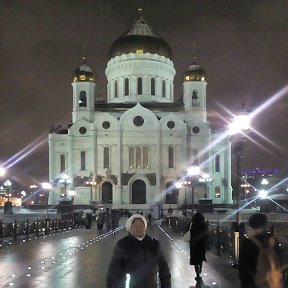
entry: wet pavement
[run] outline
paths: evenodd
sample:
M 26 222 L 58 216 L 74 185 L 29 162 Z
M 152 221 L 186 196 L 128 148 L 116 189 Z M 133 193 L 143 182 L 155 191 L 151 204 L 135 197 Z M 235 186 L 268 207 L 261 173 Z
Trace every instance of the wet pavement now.
M 120 227 L 113 231 L 108 232 L 104 230 L 100 232 L 93 225 L 92 229 L 80 229 L 36 238 L 32 237 L 19 241 L 15 244 L 11 243 L 10 245 L 0 248 L 0 287 L 15 287 L 19 288 L 42 287 L 56 288 L 61 287 L 77 288 L 81 287 L 86 288 L 105 288 L 107 269 L 115 242 L 127 234 L 126 230 Z M 196 283 L 195 276 L 194 267 L 189 265 L 189 245 L 182 240 L 180 235 L 176 234 L 166 226 L 161 226 L 155 225 L 149 228 L 148 234 L 157 238 L 160 242 L 161 247 L 165 254 L 168 261 L 172 276 L 172 287 L 175 288 L 220 288 L 240 288 L 237 272 L 231 265 L 226 257 L 219 257 L 212 251 L 207 251 L 207 263 L 203 263 L 203 268 L 202 283 Z

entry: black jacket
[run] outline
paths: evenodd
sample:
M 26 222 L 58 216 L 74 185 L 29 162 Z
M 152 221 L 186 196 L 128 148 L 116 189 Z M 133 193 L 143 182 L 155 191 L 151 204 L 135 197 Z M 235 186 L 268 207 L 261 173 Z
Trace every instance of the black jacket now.
M 255 242 L 252 237 L 251 239 L 245 238 L 242 243 L 240 248 L 239 259 L 239 276 L 241 284 L 241 287 L 246 288 L 264 288 L 262 287 L 258 287 L 255 282 L 255 278 L 256 272 L 259 253 L 259 248 Z M 264 231 L 254 236 L 264 249 L 269 245 L 269 239 L 274 236 L 269 233 Z M 277 263 L 275 264 L 281 265 L 281 261 L 280 257 L 281 253 L 278 243 L 275 238 L 274 252 L 277 258 Z
M 192 224 L 190 231 L 191 235 L 190 242 L 190 265 L 198 265 L 202 263 L 204 261 L 206 261 L 206 255 L 205 257 L 206 252 L 208 237 L 208 227 L 206 222 L 202 222 L 197 225 Z
M 107 282 L 107 288 L 124 288 L 128 273 L 130 276 L 130 281 L 129 288 L 157 288 L 157 273 L 159 270 L 159 275 L 161 286 L 161 288 L 171 288 L 171 276 L 167 262 L 164 257 L 164 256 L 160 250 L 159 242 L 147 235 L 141 241 L 129 234 L 129 235 L 118 241 L 114 249 L 113 255 L 108 269 Z

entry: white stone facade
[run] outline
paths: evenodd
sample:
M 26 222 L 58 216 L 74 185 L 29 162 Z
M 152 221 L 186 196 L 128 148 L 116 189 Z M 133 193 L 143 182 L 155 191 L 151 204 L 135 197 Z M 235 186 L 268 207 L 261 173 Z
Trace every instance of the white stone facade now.
M 194 179 L 195 204 L 206 194 L 216 204 L 232 204 L 231 177 L 231 148 L 229 139 L 223 136 L 225 132 L 217 133 L 211 129 L 207 120 L 206 97 L 207 79 L 183 81 L 183 102 L 174 102 L 174 81 L 175 71 L 173 61 L 165 56 L 143 51 L 139 53 L 134 51 L 114 57 L 109 60 L 105 71 L 107 79 L 107 103 L 97 102 L 96 95 L 97 88 L 89 66 L 84 62 L 77 71 L 73 83 L 73 100 L 72 123 L 65 127 L 54 127 L 49 132 L 49 178 L 54 187 L 50 194 L 49 204 L 57 204 L 64 190 L 75 189 L 74 204 L 89 204 L 91 200 L 98 204 L 109 205 L 113 208 L 138 209 L 148 209 L 154 203 L 160 203 L 164 208 L 180 206 L 186 198 L 188 204 L 192 202 L 191 187 L 181 187 L 177 198 L 177 189 L 171 185 L 187 174 L 187 168 L 194 163 L 200 165 L 201 171 L 209 174 L 210 181 L 204 184 Z M 64 172 L 70 176 L 71 182 L 65 186 L 58 181 Z M 87 185 L 85 181 L 93 181 L 92 185 Z M 146 27 L 146 23 L 140 22 Z M 134 26 L 138 25 L 136 20 Z

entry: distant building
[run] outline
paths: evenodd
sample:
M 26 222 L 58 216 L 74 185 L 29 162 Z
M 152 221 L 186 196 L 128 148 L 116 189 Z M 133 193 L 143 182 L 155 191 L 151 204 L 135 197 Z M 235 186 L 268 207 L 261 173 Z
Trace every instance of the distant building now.
M 259 206 L 262 212 L 266 213 L 271 212 L 283 213 L 288 211 L 288 197 L 287 195 L 288 187 L 286 179 L 279 173 L 278 169 L 261 169 L 257 168 L 254 170 L 242 171 L 242 185 L 241 183 L 242 192 L 241 190 L 242 199 L 246 199 L 248 201 L 255 197 L 255 201 L 250 204 L 254 205 Z M 266 198 L 259 197 L 259 193 L 262 191 L 266 191 L 268 197 Z
M 182 204 L 187 196 L 187 204 L 191 203 L 191 190 L 182 187 L 179 192 L 173 184 L 186 173 L 189 165 L 196 164 L 201 165 L 201 170 L 209 175 L 210 180 L 204 186 L 202 182 L 195 182 L 195 204 L 206 194 L 215 204 L 232 204 L 231 179 L 231 147 L 229 139 L 224 135 L 225 131 L 213 131 L 207 120 L 206 94 L 207 76 L 194 57 L 192 63 L 184 73 L 183 82 L 183 98 L 178 102 L 174 102 L 174 81 L 175 71 L 170 46 L 146 23 L 141 10 L 137 19 L 130 29 L 112 44 L 109 53 L 109 59 L 105 72 L 107 79 L 107 102 L 103 103 L 96 98 L 97 92 L 96 76 L 84 57 L 82 63 L 73 75 L 72 82 L 73 91 L 72 98 L 73 103 L 72 122 L 68 125 L 51 127 L 49 134 L 49 180 L 55 184 L 50 194 L 49 204 L 57 204 L 67 188 L 75 191 L 74 204 L 87 204 L 91 201 L 101 204 L 108 204 L 115 208 L 148 209 L 152 203 L 160 203 L 166 208 L 177 203 Z M 71 183 L 62 184 L 58 181 L 63 173 L 70 175 Z
M 250 198 L 254 196 L 257 196 L 261 190 L 270 191 L 270 193 L 274 193 L 281 188 L 277 185 L 276 185 L 279 181 L 280 183 L 279 175 L 279 171 L 276 169 L 261 169 L 257 168 L 253 170 L 242 171 L 242 180 L 241 187 L 242 189 L 241 194 L 241 198 L 244 199 Z

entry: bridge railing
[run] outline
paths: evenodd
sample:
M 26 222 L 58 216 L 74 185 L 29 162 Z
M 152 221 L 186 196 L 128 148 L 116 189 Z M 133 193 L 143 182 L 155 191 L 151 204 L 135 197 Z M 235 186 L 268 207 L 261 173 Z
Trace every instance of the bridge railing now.
M 217 220 L 219 221 L 213 221 L 216 218 L 210 217 L 205 214 L 205 218 L 212 219 L 212 221 L 208 221 L 209 227 L 208 249 L 214 250 L 218 256 L 226 256 L 234 267 L 237 267 L 239 257 L 239 253 L 241 242 L 246 235 L 246 226 L 244 221 L 238 225 L 236 222 L 228 221 L 224 221 L 223 222 L 224 218 L 220 217 L 220 222 L 218 217 Z M 278 218 L 274 213 L 273 215 L 269 217 L 271 226 L 270 229 L 270 233 L 275 234 L 276 237 L 279 243 L 279 246 L 282 251 L 281 256 L 283 257 L 280 262 L 288 264 L 288 230 L 286 233 L 281 230 L 274 229 L 277 227 L 277 221 L 274 220 Z M 179 217 L 167 216 L 164 220 L 164 224 L 168 226 L 176 232 L 182 235 L 188 230 L 191 219 L 190 217 Z M 287 266 L 283 272 L 285 284 L 286 286 L 283 287 L 288 287 L 288 268 Z M 287 217 L 281 215 L 279 223 L 281 223 Z M 248 220 L 249 217 L 243 218 Z
M 84 222 L 81 218 L 61 219 L 51 219 L 48 218 L 44 219 L 40 219 L 34 220 L 28 219 L 20 221 L 18 219 L 14 219 L 14 221 L 5 223 L 0 219 L 0 240 L 7 239 L 12 239 L 16 240 L 19 237 L 31 235 L 36 235 L 34 236 L 43 235 L 47 235 L 53 232 L 61 231 L 71 229 L 78 228 L 84 226 Z

